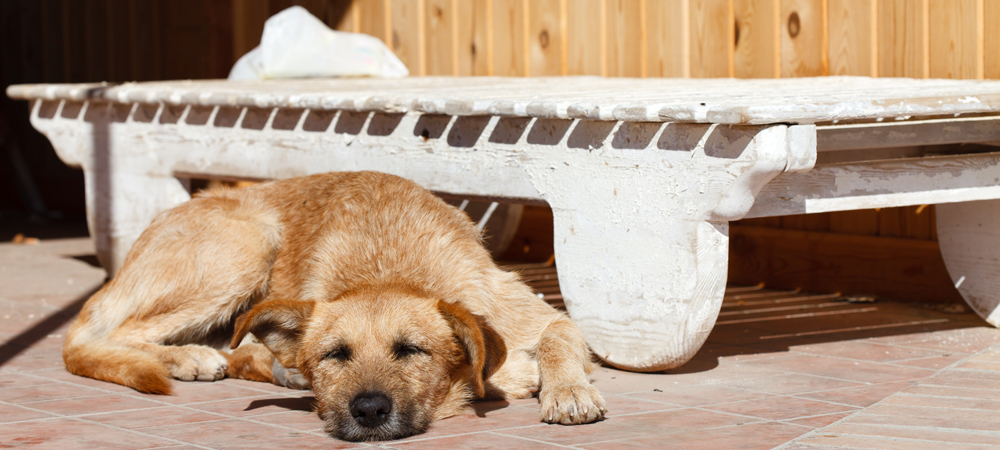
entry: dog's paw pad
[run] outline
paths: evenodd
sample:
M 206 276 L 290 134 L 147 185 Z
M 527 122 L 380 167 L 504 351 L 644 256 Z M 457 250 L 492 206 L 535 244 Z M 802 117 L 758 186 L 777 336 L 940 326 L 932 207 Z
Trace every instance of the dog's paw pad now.
M 227 360 L 220 352 L 210 347 L 195 345 L 185 345 L 177 348 L 173 363 L 168 365 L 171 374 L 174 378 L 184 381 L 216 381 L 225 377 L 227 366 Z
M 589 423 L 603 418 L 607 410 L 603 399 L 597 389 L 590 385 L 565 385 L 543 388 L 539 396 L 541 407 L 541 421 L 549 423 L 557 423 L 567 425 Z

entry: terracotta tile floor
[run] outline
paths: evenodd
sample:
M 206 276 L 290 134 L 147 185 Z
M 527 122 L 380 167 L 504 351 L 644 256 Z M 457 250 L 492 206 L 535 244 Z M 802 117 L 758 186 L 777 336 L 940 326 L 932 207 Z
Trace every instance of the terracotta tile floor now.
M 730 288 L 718 324 L 700 353 L 687 365 L 664 373 L 640 374 L 599 367 L 592 377 L 607 399 L 610 411 L 606 421 L 573 427 L 539 424 L 536 400 L 476 403 L 470 413 L 436 423 L 426 434 L 379 445 L 391 448 L 758 448 L 811 449 L 836 448 L 986 448 L 1000 442 L 1000 379 L 1000 333 L 970 313 L 947 313 L 938 308 L 885 301 L 864 305 L 838 301 L 837 296 L 768 291 L 758 288 Z M 0 447 L 53 448 L 364 448 L 378 445 L 341 442 L 326 436 L 311 409 L 312 393 L 239 380 L 210 383 L 175 383 L 177 394 L 170 397 L 143 395 L 123 387 L 69 375 L 62 367 L 60 349 L 68 324 L 87 296 L 104 282 L 104 271 L 91 265 L 93 249 L 87 239 L 67 239 L 26 246 L 0 244 Z M 561 301 L 551 268 L 524 270 L 554 304 Z

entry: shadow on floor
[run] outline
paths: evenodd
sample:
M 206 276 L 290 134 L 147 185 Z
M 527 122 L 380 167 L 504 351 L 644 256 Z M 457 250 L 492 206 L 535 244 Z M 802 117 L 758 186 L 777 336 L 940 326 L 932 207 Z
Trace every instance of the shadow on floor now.
M 315 397 L 311 397 L 288 398 L 286 397 L 270 399 L 260 399 L 251 401 L 244 411 L 249 411 L 270 406 L 275 406 L 292 411 L 296 411 L 313 412 L 313 405 L 316 401 Z
M 853 303 L 836 294 L 819 294 L 794 291 L 777 291 L 758 288 L 729 288 L 727 292 L 719 317 L 705 344 L 689 362 L 678 368 L 667 370 L 662 373 L 679 374 L 703 372 L 719 367 L 719 358 L 770 353 L 787 352 L 793 347 L 848 341 L 908 335 L 989 326 L 981 318 L 961 305 L 931 305 L 881 299 L 873 302 Z
M 64 308 L 46 317 L 45 319 L 0 345 L 0 367 L 17 356 L 31 346 L 44 339 L 49 335 L 76 317 L 83 305 L 100 287 L 98 287 L 75 300 Z

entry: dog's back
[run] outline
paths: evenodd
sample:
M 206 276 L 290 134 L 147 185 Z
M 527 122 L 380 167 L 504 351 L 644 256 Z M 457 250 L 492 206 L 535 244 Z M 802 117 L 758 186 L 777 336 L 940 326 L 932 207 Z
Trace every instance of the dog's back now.
M 271 281 L 271 296 L 275 298 L 326 301 L 357 284 L 374 284 L 404 280 L 412 284 L 448 290 L 465 287 L 454 285 L 460 280 L 468 280 L 473 274 L 462 274 L 463 267 L 476 270 L 492 265 L 489 253 L 482 247 L 478 232 L 465 214 L 448 205 L 416 184 L 402 178 L 374 172 L 360 172 L 311 176 L 260 187 L 260 194 L 282 212 L 284 228 L 282 246 L 274 263 Z M 452 292 L 441 292 L 445 299 Z
M 404 280 L 429 289 L 440 298 L 468 300 L 482 277 L 481 271 L 494 267 L 472 223 L 461 213 L 409 180 L 374 172 L 324 174 L 267 183 L 240 190 L 224 190 L 203 194 L 158 216 L 135 243 L 117 277 L 89 299 L 68 334 L 63 353 L 67 369 L 73 373 L 129 386 L 144 392 L 170 393 L 169 378 L 221 379 L 222 373 L 205 374 L 214 366 L 172 368 L 173 347 L 145 344 L 202 344 L 210 333 L 230 325 L 237 314 L 268 298 L 295 300 L 330 300 L 357 285 Z M 215 358 L 216 373 L 227 364 Z M 200 359 L 214 359 L 203 353 Z

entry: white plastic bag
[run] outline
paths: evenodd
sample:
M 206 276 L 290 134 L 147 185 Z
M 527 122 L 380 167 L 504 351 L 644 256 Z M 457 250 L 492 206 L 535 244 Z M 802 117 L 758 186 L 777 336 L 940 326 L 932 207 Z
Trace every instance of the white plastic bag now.
M 262 80 L 280 78 L 299 78 L 345 76 L 370 76 L 388 78 L 401 78 L 409 75 L 408 69 L 389 49 L 381 40 L 369 35 L 334 31 L 301 6 L 292 6 L 271 17 L 265 22 L 261 44 L 240 58 L 230 72 L 228 80 Z

